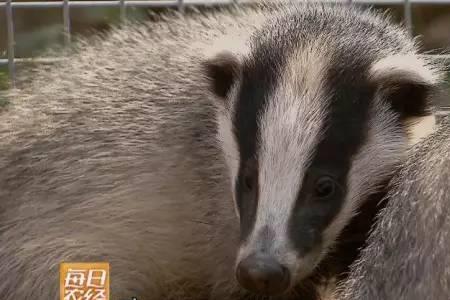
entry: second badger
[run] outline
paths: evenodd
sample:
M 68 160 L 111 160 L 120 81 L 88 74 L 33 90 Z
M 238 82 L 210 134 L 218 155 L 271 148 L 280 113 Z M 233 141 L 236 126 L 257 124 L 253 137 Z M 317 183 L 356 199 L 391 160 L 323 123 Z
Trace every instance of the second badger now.
M 339 299 L 350 300 L 364 299 L 369 300 L 419 300 L 423 299 L 448 300 L 450 295 L 450 180 L 450 119 L 447 117 L 436 132 L 422 141 L 412 149 L 407 160 L 391 182 L 388 195 L 389 203 L 381 212 L 360 258 L 352 267 L 349 278 L 343 285 Z

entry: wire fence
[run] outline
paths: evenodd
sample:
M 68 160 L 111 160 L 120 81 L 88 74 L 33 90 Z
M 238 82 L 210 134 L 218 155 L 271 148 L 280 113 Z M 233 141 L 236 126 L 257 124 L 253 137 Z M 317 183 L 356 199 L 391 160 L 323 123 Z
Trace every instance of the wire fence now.
M 234 4 L 232 3 L 249 4 L 255 0 L 101 0 L 87 1 L 65 0 L 48 2 L 40 1 L 16 2 L 12 0 L 7 0 L 4 2 L 0 3 L 0 11 L 5 10 L 7 33 L 7 59 L 0 59 L 0 65 L 8 65 L 9 77 L 13 88 L 16 81 L 16 64 L 25 63 L 30 61 L 40 63 L 51 62 L 56 60 L 56 58 L 15 58 L 14 17 L 14 11 L 20 9 L 32 9 L 61 8 L 63 17 L 64 43 L 69 44 L 71 40 L 71 27 L 70 8 L 115 7 L 119 9 L 121 22 L 125 22 L 127 18 L 127 8 L 173 8 L 183 12 L 187 6 L 216 6 Z M 347 4 L 378 5 L 402 5 L 404 14 L 405 24 L 410 34 L 413 35 L 413 28 L 412 5 L 418 4 L 435 5 L 450 5 L 450 0 L 311 0 L 319 2 L 329 2 Z M 431 55 L 436 58 L 450 61 L 450 55 Z

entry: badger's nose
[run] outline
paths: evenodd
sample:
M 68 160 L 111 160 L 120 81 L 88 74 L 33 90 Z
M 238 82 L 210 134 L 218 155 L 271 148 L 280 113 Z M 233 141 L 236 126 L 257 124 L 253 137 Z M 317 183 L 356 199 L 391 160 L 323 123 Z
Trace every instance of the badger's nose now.
M 290 282 L 289 270 L 283 266 L 270 256 L 262 254 L 253 254 L 244 259 L 238 264 L 236 272 L 237 279 L 242 287 L 252 292 L 259 294 L 263 294 L 268 296 L 272 296 L 280 294 L 284 292 L 288 289 Z

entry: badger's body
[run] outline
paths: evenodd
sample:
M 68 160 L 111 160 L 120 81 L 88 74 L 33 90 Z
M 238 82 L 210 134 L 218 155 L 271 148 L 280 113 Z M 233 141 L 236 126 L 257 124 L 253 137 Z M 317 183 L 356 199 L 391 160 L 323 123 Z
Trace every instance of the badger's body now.
M 357 247 L 364 239 L 370 218 L 353 218 L 358 226 L 348 226 L 355 212 L 366 206 L 374 206 L 384 183 L 402 160 L 409 141 L 409 120 L 427 115 L 429 95 L 439 81 L 434 69 L 416 56 L 416 48 L 404 32 L 381 17 L 351 8 L 315 5 L 295 6 L 266 5 L 256 8 L 232 9 L 184 18 L 174 16 L 150 25 L 135 25 L 115 30 L 105 38 L 80 42 L 68 60 L 49 69 L 41 68 L 32 73 L 33 80 L 11 95 L 12 103 L 2 115 L 0 123 L 0 296 L 2 300 L 22 299 L 44 300 L 55 299 L 59 289 L 58 268 L 60 262 L 107 261 L 111 263 L 111 286 L 114 299 L 221 299 L 244 294 L 234 275 L 246 289 L 271 295 L 294 290 L 299 284 L 308 289 L 297 293 L 311 293 L 305 280 L 313 274 L 339 274 L 355 257 Z M 371 208 L 359 216 L 373 215 Z
M 360 299 L 413 300 L 426 299 L 447 300 L 450 296 L 450 170 L 450 127 L 448 119 L 437 132 L 417 145 L 412 151 L 407 161 L 393 180 L 388 196 L 389 202 L 381 212 L 374 229 L 370 236 L 367 247 L 362 252 L 361 257 L 353 267 L 348 280 L 342 289 L 343 299 Z

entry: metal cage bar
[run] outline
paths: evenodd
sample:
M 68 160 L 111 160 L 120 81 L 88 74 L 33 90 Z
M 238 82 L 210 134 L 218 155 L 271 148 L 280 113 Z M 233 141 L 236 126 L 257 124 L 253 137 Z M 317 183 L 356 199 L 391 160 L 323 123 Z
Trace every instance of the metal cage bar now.
M 63 13 L 64 33 L 64 37 L 66 45 L 70 44 L 71 38 L 70 17 L 70 11 L 69 0 L 64 0 L 63 5 Z
M 125 0 L 120 0 L 120 18 L 122 23 L 124 23 L 126 20 L 126 9 Z
M 64 38 L 65 43 L 69 44 L 71 40 L 71 29 L 70 8 L 75 7 L 118 7 L 120 10 L 120 19 L 122 23 L 126 22 L 126 11 L 127 7 L 153 8 L 158 7 L 177 8 L 180 12 L 184 12 L 186 6 L 210 6 L 225 5 L 235 3 L 251 3 L 255 1 L 251 0 L 96 0 L 88 1 L 66 0 L 55 2 L 46 2 L 42 1 L 34 2 L 13 2 L 13 0 L 7 0 L 4 2 L 0 3 L 0 9 L 5 9 L 7 30 L 7 51 L 8 55 L 7 59 L 0 59 L 0 66 L 7 64 L 10 76 L 11 86 L 14 87 L 16 78 L 15 64 L 29 61 L 38 62 L 50 62 L 60 59 L 44 58 L 15 58 L 14 24 L 13 15 L 15 9 L 63 8 Z M 404 9 L 405 24 L 412 37 L 413 35 L 413 28 L 412 5 L 417 4 L 440 5 L 450 5 L 450 0 L 311 0 L 318 2 L 340 2 L 344 4 L 390 5 L 403 5 Z M 438 57 L 446 60 L 450 60 L 450 55 L 436 55 L 433 57 Z M 306 0 L 297 0 L 301 2 Z
M 411 37 L 412 36 L 414 35 L 413 30 L 412 10 L 411 4 L 411 0 L 404 0 L 404 15 L 406 26 L 407 29 Z
M 178 10 L 183 13 L 184 11 L 184 0 L 177 0 L 178 4 Z
M 7 60 L 10 79 L 11 85 L 14 89 L 15 85 L 15 66 L 14 57 L 15 59 L 14 48 L 15 43 L 14 40 L 14 24 L 13 17 L 12 0 L 7 0 L 6 5 L 6 9 L 5 14 L 6 12 L 7 32 L 7 46 L 8 60 Z
M 169 7 L 178 6 L 179 0 L 125 0 L 125 6 L 142 7 Z M 84 1 L 70 0 L 69 7 L 120 7 L 121 4 L 121 0 L 100 0 Z M 350 2 L 358 4 L 377 5 L 404 5 L 406 0 L 309 0 L 316 2 L 322 2 L 343 3 Z M 41 1 L 33 2 L 12 2 L 12 8 L 60 8 L 64 6 L 63 1 L 55 2 L 49 2 Z M 186 5 L 206 5 L 229 4 L 236 2 L 233 0 L 185 0 L 182 2 Z M 412 4 L 446 5 L 450 5 L 450 0 L 408 0 Z M 241 0 L 238 2 L 245 2 L 250 3 L 254 1 L 250 0 Z M 5 1 L 0 4 L 0 9 L 6 6 Z M 298 0 L 302 2 L 307 0 Z

